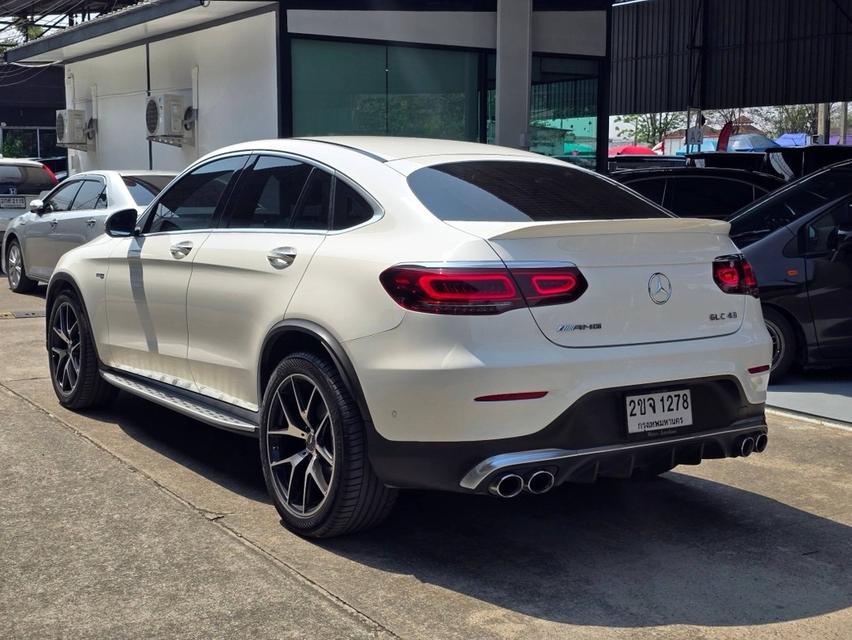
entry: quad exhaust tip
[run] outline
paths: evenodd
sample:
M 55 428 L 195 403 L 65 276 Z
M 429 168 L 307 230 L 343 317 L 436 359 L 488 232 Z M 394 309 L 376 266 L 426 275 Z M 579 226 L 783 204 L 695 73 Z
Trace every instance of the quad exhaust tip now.
M 755 439 L 749 436 L 742 438 L 740 445 L 740 455 L 743 457 L 748 457 L 755 449 Z
M 555 479 L 554 474 L 549 471 L 544 470 L 540 470 L 533 473 L 528 479 L 525 487 L 527 491 L 533 494 L 542 494 L 547 492 L 554 487 Z
M 499 477 L 490 485 L 489 492 L 494 495 L 503 498 L 513 498 L 517 496 L 523 491 L 525 484 L 524 479 L 519 475 L 513 473 L 509 473 Z
M 754 442 L 754 452 L 758 453 L 762 453 L 766 448 L 768 444 L 768 436 L 765 434 L 760 434 L 755 437 Z

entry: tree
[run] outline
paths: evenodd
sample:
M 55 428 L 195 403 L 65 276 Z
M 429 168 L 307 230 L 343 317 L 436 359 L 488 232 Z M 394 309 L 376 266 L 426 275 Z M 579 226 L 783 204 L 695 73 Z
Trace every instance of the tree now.
M 636 114 L 616 117 L 615 122 L 617 135 L 633 138 L 634 142 L 655 145 L 660 142 L 665 134 L 669 132 L 684 126 L 684 114 L 679 112 L 662 112 L 664 113 Z

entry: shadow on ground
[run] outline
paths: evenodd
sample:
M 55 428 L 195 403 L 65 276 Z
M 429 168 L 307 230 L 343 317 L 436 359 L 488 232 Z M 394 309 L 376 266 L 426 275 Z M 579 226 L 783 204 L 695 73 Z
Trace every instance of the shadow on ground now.
M 406 576 L 503 608 L 547 621 L 607 627 L 645 627 L 676 624 L 716 626 L 757 625 L 802 619 L 845 609 L 852 604 L 852 527 L 814 515 L 761 495 L 674 471 L 650 482 L 619 482 L 563 486 L 543 496 L 523 496 L 514 500 L 420 491 L 403 492 L 396 509 L 384 526 L 358 535 L 317 543 L 326 551 L 362 565 Z M 217 430 L 122 393 L 113 409 L 101 416 L 117 423 L 129 436 L 230 490 L 255 501 L 268 502 L 258 463 L 257 442 L 251 439 Z M 718 461 L 714 464 L 748 464 L 743 461 Z

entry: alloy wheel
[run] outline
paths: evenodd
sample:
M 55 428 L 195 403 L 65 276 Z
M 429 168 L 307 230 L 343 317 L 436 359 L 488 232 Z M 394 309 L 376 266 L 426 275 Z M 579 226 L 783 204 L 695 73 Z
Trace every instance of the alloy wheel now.
M 22 274 L 22 261 L 19 246 L 14 242 L 10 247 L 7 262 L 7 271 L 12 287 L 15 288 L 19 285 Z
M 326 503 L 335 472 L 335 436 L 328 404 L 319 387 L 307 375 L 293 374 L 285 378 L 275 391 L 266 434 L 269 466 L 272 478 L 287 510 L 300 517 L 306 517 L 314 514 Z
M 62 302 L 53 317 L 50 336 L 50 355 L 52 363 L 52 374 L 56 385 L 64 394 L 69 395 L 73 393 L 76 387 L 80 376 L 81 358 L 81 335 L 79 319 L 73 306 L 68 302 Z

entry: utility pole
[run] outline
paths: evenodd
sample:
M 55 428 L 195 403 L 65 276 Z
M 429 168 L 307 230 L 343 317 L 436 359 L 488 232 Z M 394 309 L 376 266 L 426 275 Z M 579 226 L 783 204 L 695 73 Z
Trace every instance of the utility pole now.
M 831 103 L 820 103 L 818 106 L 818 135 L 821 144 L 829 144 L 831 127 L 830 119 Z
M 840 131 L 840 135 L 839 144 L 843 145 L 847 145 L 848 125 L 849 114 L 848 111 L 848 102 L 841 102 L 841 112 Z

